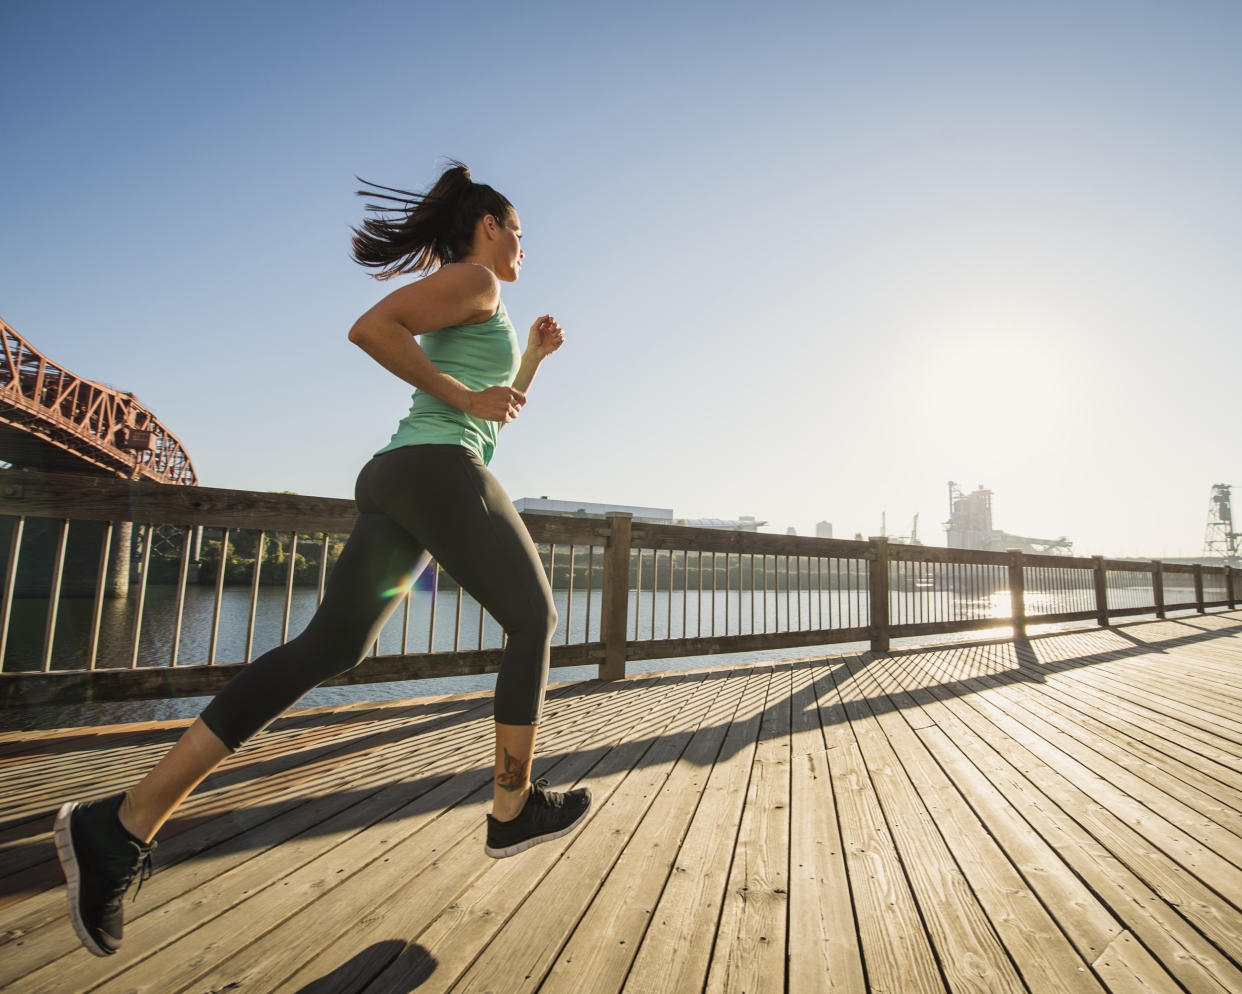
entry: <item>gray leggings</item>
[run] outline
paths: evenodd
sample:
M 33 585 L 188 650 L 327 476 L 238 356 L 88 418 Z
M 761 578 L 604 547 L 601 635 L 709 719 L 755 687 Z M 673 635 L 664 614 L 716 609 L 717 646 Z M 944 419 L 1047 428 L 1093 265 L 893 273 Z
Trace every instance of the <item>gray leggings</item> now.
M 361 470 L 356 485 L 357 521 L 326 586 L 324 600 L 302 634 L 251 662 L 212 700 L 200 717 L 229 749 L 235 750 L 313 687 L 358 665 L 403 597 L 403 583 L 426 551 L 501 624 L 508 638 L 495 689 L 494 718 L 503 724 L 537 725 L 547 679 L 550 643 L 557 619 L 549 585 L 532 539 L 505 492 L 473 453 L 458 445 L 407 446 L 375 457 Z

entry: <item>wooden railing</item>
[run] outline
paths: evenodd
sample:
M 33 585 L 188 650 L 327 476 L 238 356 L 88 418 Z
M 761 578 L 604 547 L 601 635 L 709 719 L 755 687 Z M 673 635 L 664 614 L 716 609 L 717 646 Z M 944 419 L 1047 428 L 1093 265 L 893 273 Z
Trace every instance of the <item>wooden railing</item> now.
M 627 661 L 843 643 L 865 643 L 883 653 L 894 639 L 1011 626 L 1020 638 L 1030 625 L 1090 621 L 1102 626 L 1120 617 L 1237 606 L 1239 576 L 1229 567 L 1001 553 L 679 527 L 641 522 L 617 513 L 606 519 L 524 515 L 553 584 L 560 620 L 552 649 L 552 666 L 595 665 L 604 680 L 624 677 Z M 0 608 L 0 706 L 212 694 L 266 646 L 283 640 L 322 596 L 332 551 L 357 515 L 352 501 L 125 481 L 85 476 L 0 471 L 0 560 L 4 585 Z M 433 564 L 409 591 L 368 657 L 334 683 L 352 684 L 495 672 L 501 660 L 503 635 L 486 613 Z M 225 566 L 240 536 L 254 553 L 244 586 L 229 586 Z M 219 551 L 211 565 L 199 565 L 204 546 Z M 270 563 L 263 550 L 279 547 L 284 565 Z M 128 570 L 121 598 L 110 575 Z M 237 618 L 222 631 L 222 616 L 231 611 Z

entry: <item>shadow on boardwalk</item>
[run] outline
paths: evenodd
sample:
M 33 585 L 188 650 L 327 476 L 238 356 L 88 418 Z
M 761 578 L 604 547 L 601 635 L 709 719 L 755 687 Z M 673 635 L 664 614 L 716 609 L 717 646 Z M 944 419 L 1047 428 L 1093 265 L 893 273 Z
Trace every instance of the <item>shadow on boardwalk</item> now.
M 760 719 L 760 740 L 777 712 L 827 727 L 849 720 L 852 710 L 861 706 L 878 715 L 900 710 L 906 695 L 855 695 L 848 686 L 839 698 L 834 688 L 879 659 L 918 658 L 924 678 L 920 688 L 940 697 L 970 695 L 988 687 L 1044 682 L 1049 675 L 1131 657 L 1155 654 L 1242 635 L 1242 622 L 1228 616 L 1194 616 L 1167 621 L 1185 634 L 1149 639 L 1131 633 L 1145 631 L 1145 624 L 1047 634 L 1019 640 L 993 640 L 894 650 L 880 657 L 867 653 L 774 664 L 775 670 L 816 667 L 816 678 L 789 695 L 769 702 Z M 202 792 L 243 791 L 275 777 L 301 770 L 308 780 L 322 768 L 343 765 L 361 753 L 379 754 L 418 735 L 449 730 L 458 725 L 477 724 L 476 747 L 462 754 L 463 765 L 451 774 L 487 780 L 490 776 L 490 694 L 411 705 L 398 702 L 345 711 L 326 710 L 310 715 L 293 714 L 273 724 L 273 731 L 311 740 L 302 747 L 252 759 L 249 748 L 207 781 Z M 122 726 L 8 745 L 0 755 L 0 772 L 7 777 L 5 793 L 37 786 L 21 774 L 36 759 L 82 760 L 82 772 L 67 778 L 63 798 L 84 799 L 121 790 L 145 768 L 134 765 L 130 750 L 137 740 L 151 763 L 181 734 L 184 722 L 137 733 Z M 0 906 L 60 882 L 50 831 L 58 800 L 36 800 L 30 805 L 2 803 L 0 821 Z M 161 836 L 160 863 L 176 861 L 227 841 L 231 848 L 261 847 L 272 843 L 257 827 L 285 814 L 306 796 L 249 804 L 232 838 L 222 838 L 218 830 L 194 842 L 194 830 L 219 820 L 222 812 L 215 807 L 174 818 Z M 675 672 L 611 683 L 589 682 L 562 687 L 549 706 L 585 695 L 605 695 L 618 702 L 661 681 L 673 684 L 692 677 L 707 683 L 735 678 L 739 670 L 714 670 L 699 674 Z M 380 787 L 334 788 L 331 807 L 343 813 L 332 821 L 333 831 L 363 829 L 370 823 L 365 802 Z M 434 813 L 440 804 L 432 790 L 451 777 L 446 773 L 404 782 L 414 800 L 403 808 L 404 818 Z M 537 755 L 537 770 L 556 766 L 573 753 L 553 751 Z M 746 744 L 727 738 L 708 766 L 728 759 Z M 647 736 L 628 741 L 648 757 L 659 736 Z M 115 753 L 114 764 L 89 758 L 101 751 Z M 88 779 L 92 769 L 100 774 L 102 788 Z M 1042 647 L 1043 661 L 1035 655 L 1034 645 Z
M 126 947 L 103 962 L 84 953 L 71 932 L 47 831 L 57 802 L 122 789 L 151 765 L 180 730 L 168 724 L 78 731 L 43 738 L 0 735 L 0 986 L 30 992 L 145 990 L 419 991 L 478 990 L 677 992 L 686 990 L 992 992 L 1242 990 L 1242 612 L 1085 630 L 722 669 L 563 685 L 550 690 L 536 769 L 558 785 L 586 781 L 597 794 L 592 815 L 576 833 L 510 861 L 482 858 L 482 820 L 491 788 L 491 701 L 487 695 L 293 713 L 274 724 L 192 797 L 161 837 L 157 873 L 127 912 Z

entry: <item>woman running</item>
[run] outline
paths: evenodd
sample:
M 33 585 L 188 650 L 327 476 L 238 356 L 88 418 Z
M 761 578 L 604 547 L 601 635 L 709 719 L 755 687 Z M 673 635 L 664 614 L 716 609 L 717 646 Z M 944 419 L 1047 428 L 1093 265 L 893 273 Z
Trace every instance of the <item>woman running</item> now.
M 72 924 L 85 947 L 99 956 L 115 953 L 123 941 L 122 899 L 136 876 L 150 876 L 155 834 L 193 789 L 237 749 L 312 688 L 358 664 L 431 556 L 502 625 L 508 638 L 495 687 L 495 766 L 492 811 L 487 817 L 486 855 L 503 858 L 567 833 L 584 818 L 592 802 L 589 787 L 558 794 L 529 779 L 556 615 L 548 582 L 533 541 L 508 497 L 487 469 L 500 427 L 517 418 L 540 363 L 563 344 L 562 327 L 548 314 L 534 321 L 523 352 L 500 297 L 500 284 L 517 280 L 523 258 L 519 217 L 508 200 L 489 186 L 473 182 L 466 166 L 455 162 L 424 195 L 381 186 L 362 192 L 382 201 L 353 233 L 354 258 L 382 279 L 405 273 L 430 274 L 389 294 L 357 321 L 348 337 L 388 370 L 415 387 L 412 406 L 391 439 L 361 470 L 356 485 L 357 521 L 328 582 L 323 601 L 302 635 L 254 660 L 225 687 L 153 769 L 130 790 L 100 801 L 63 804 L 55 821 L 55 842 L 66 877 Z

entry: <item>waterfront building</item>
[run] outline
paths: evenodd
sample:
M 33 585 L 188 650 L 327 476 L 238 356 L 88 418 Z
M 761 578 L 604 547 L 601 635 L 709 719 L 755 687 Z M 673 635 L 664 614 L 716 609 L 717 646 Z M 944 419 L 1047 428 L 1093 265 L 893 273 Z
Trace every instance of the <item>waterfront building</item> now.
M 1070 555 L 1073 543 L 1063 536 L 1055 539 L 1033 538 L 1011 534 L 993 527 L 992 512 L 992 491 L 980 486 L 973 492 L 967 494 L 955 482 L 949 481 L 950 520 L 945 523 L 948 548 L 1001 552 L 1018 549 L 1026 553 Z
M 688 518 L 676 516 L 673 509 L 665 508 L 598 503 L 555 499 L 544 496 L 538 498 L 524 497 L 513 502 L 520 513 L 529 513 L 601 518 L 610 513 L 630 513 L 635 521 L 650 523 L 739 531 L 754 532 L 767 523 L 752 516 L 741 516 L 737 519 L 701 518 Z

